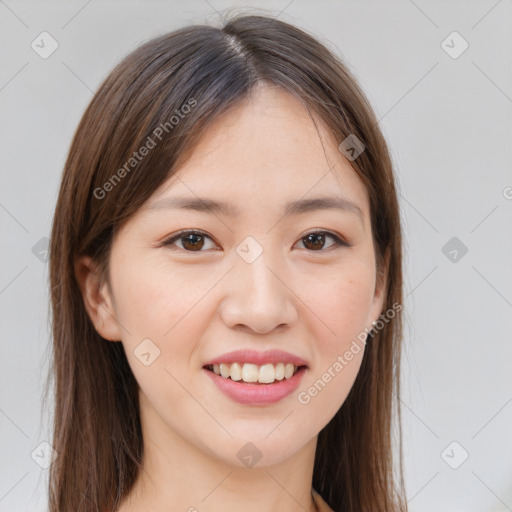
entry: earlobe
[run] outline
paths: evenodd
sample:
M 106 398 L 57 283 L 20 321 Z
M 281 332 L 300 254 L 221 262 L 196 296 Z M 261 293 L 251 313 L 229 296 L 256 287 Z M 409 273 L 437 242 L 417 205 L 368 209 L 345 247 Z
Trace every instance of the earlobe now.
M 75 262 L 75 275 L 82 294 L 85 308 L 96 330 L 104 339 L 112 341 L 117 341 L 121 340 L 121 335 L 108 285 L 100 280 L 97 264 L 88 256 L 81 256 Z

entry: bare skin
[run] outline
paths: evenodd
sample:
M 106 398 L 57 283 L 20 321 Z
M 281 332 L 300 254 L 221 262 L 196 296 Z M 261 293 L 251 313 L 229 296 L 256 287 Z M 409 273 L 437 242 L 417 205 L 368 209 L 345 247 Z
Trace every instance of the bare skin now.
M 365 345 L 306 405 L 298 400 L 299 393 L 307 391 L 350 347 L 356 337 L 378 319 L 382 309 L 384 290 L 378 285 L 367 192 L 357 174 L 337 148 L 338 143 L 315 117 L 324 147 L 309 114 L 294 96 L 274 87 L 260 87 L 239 107 L 216 121 L 193 150 L 190 157 L 115 236 L 110 261 L 112 288 L 98 280 L 94 262 L 84 256 L 75 266 L 89 316 L 105 342 L 121 342 L 138 383 L 144 443 L 143 469 L 133 490 L 122 503 L 120 512 L 167 512 L 171 510 L 211 512 L 300 512 L 316 510 L 310 493 L 317 436 L 342 405 L 359 371 Z M 262 351 L 277 348 L 302 357 L 309 364 L 298 391 L 271 406 L 240 405 L 221 393 L 202 367 L 211 358 L 242 347 Z M 180 196 L 208 198 L 231 203 L 241 211 L 238 216 L 148 206 L 161 199 Z M 285 202 L 334 195 L 354 203 L 360 210 L 323 209 L 284 217 Z M 161 243 L 185 228 L 206 233 L 196 251 L 181 237 L 170 247 Z M 264 249 L 261 255 L 249 264 L 235 250 L 250 235 Z M 143 339 L 150 339 L 161 354 L 146 367 L 133 352 Z M 236 454 L 249 441 L 262 453 L 258 463 L 249 469 Z M 306 235 L 324 231 L 338 235 L 353 246 L 339 246 L 328 234 L 319 242 L 305 240 Z

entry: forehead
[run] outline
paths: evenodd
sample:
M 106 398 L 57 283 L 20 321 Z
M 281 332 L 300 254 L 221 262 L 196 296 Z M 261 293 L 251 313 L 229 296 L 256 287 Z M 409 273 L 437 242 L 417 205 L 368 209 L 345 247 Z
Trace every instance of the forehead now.
M 151 196 L 148 205 L 170 197 L 207 197 L 234 204 L 233 210 L 243 214 L 246 209 L 256 213 L 276 205 L 280 206 L 295 200 L 328 195 L 335 196 L 358 205 L 363 214 L 367 209 L 367 194 L 363 183 L 348 161 L 338 150 L 336 140 L 318 116 L 309 112 L 297 98 L 279 88 L 266 86 L 257 89 L 237 106 L 221 116 L 211 124 L 172 176 Z

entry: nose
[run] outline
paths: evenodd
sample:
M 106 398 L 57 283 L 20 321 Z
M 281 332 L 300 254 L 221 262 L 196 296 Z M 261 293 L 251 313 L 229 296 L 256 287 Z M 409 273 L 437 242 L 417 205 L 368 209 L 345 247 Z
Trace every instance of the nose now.
M 255 261 L 249 263 L 238 257 L 233 268 L 228 275 L 225 284 L 225 296 L 220 306 L 220 314 L 223 321 L 228 327 L 248 330 L 260 334 L 265 334 L 279 327 L 291 326 L 297 320 L 297 311 L 295 305 L 296 296 L 292 290 L 282 266 L 277 265 L 266 257 L 265 250 Z

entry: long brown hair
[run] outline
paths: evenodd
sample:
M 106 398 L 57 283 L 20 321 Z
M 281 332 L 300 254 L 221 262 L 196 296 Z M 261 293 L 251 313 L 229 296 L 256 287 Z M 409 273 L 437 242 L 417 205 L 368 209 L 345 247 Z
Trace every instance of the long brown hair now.
M 370 336 L 357 378 L 344 404 L 319 434 L 313 474 L 313 486 L 335 511 L 366 512 L 406 511 L 403 487 L 399 395 L 402 318 L 398 305 L 402 304 L 402 244 L 398 202 L 390 156 L 372 109 L 352 74 L 336 56 L 312 36 L 289 24 L 267 16 L 237 15 L 220 28 L 204 25 L 189 26 L 146 42 L 120 62 L 101 85 L 84 114 L 73 139 L 63 173 L 53 221 L 50 248 L 50 288 L 52 316 L 52 362 L 45 391 L 54 380 L 53 446 L 58 455 L 50 467 L 49 496 L 50 512 L 101 512 L 116 510 L 133 485 L 141 466 L 143 447 L 136 380 L 131 371 L 121 343 L 105 342 L 95 329 L 85 309 L 75 272 L 77 257 L 88 254 L 98 264 L 102 277 L 109 283 L 109 254 L 114 234 L 174 171 L 210 123 L 245 97 L 255 85 L 265 80 L 291 93 L 322 120 L 339 143 L 352 134 L 364 143 L 365 149 L 351 164 L 368 190 L 377 268 L 382 271 L 386 253 L 389 257 L 383 311 L 394 307 L 394 317 Z M 392 426 L 395 413 L 398 420 L 398 458 L 394 458 Z M 143 159 L 133 157 L 143 146 L 150 147 Z

